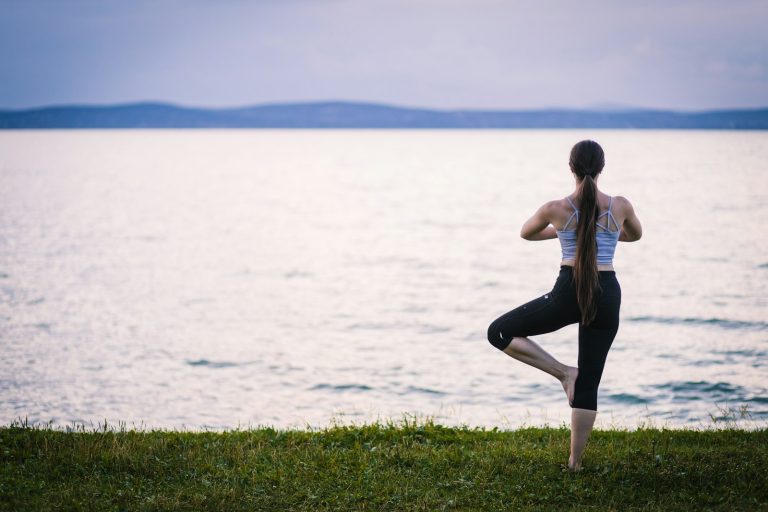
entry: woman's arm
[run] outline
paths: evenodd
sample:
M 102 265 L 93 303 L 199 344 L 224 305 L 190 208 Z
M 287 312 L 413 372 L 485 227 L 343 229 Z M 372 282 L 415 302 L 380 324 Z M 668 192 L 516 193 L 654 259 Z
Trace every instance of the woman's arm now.
M 541 231 L 526 239 L 534 241 L 553 239 L 557 238 L 557 234 L 554 226 L 549 225 Z
M 614 199 L 619 199 L 622 204 L 621 206 L 625 214 L 625 219 L 623 223 L 618 241 L 631 242 L 639 240 L 642 236 L 642 226 L 630 202 L 625 198 L 621 196 L 618 196 Z
M 548 202 L 539 208 L 535 214 L 528 220 L 524 224 L 519 235 L 524 239 L 534 241 L 552 239 L 557 237 L 555 227 L 551 225 L 551 217 L 553 202 Z

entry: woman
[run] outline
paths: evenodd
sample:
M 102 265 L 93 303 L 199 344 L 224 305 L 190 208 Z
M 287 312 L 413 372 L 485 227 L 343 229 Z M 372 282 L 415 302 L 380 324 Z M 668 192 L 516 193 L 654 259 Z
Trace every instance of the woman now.
M 630 202 L 622 196 L 611 197 L 597 189 L 597 179 L 605 164 L 603 149 L 595 141 L 586 140 L 578 143 L 572 148 L 569 164 L 576 181 L 576 190 L 566 198 L 547 202 L 522 226 L 521 237 L 532 241 L 559 238 L 562 248 L 562 258 L 559 275 L 551 291 L 505 314 L 494 321 L 488 329 L 488 339 L 492 345 L 514 358 L 549 373 L 561 382 L 571 407 L 571 442 L 568 468 L 573 471 L 580 471 L 583 452 L 596 417 L 598 387 L 608 352 L 618 330 L 621 292 L 612 263 L 617 241 L 631 242 L 641 239 L 642 228 Z M 579 325 L 578 367 L 565 366 L 528 337 L 554 331 L 578 321 Z

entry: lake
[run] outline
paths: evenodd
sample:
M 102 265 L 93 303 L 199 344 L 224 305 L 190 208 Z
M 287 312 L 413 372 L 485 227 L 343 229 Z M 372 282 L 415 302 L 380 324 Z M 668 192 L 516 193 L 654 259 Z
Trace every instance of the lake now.
M 503 313 L 550 290 L 559 271 L 560 247 L 556 240 L 532 242 L 519 238 L 520 228 L 541 203 L 572 193 L 575 184 L 567 165 L 571 145 L 590 137 L 604 147 L 607 163 L 597 185 L 608 194 L 627 196 L 644 226 L 640 242 L 619 244 L 614 263 L 623 294 L 620 328 L 607 360 L 598 398 L 597 427 L 708 427 L 718 418 L 732 418 L 743 428 L 764 427 L 768 418 L 768 132 L 626 130 L 43 130 L 0 132 L 0 423 L 21 419 L 58 426 L 109 422 L 138 428 L 219 429 L 264 426 L 302 428 L 427 416 L 442 424 L 507 428 L 568 423 L 571 411 L 558 381 L 497 351 L 486 339 L 487 324 Z M 565 364 L 576 365 L 578 325 L 532 338 Z

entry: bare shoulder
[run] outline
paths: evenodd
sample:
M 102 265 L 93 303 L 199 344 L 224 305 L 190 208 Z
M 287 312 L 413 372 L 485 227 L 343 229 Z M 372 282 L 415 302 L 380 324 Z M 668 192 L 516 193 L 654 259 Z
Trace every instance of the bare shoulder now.
M 551 210 L 556 211 L 572 210 L 571 206 L 567 199 L 565 197 L 558 199 L 551 200 L 545 203 L 545 207 Z
M 542 207 L 543 209 L 550 210 L 556 210 L 563 207 L 563 204 L 567 201 L 564 199 L 554 199 L 556 200 L 547 201 Z
M 566 198 L 560 198 L 562 199 L 557 199 L 546 202 L 541 208 L 542 213 L 547 219 L 551 223 L 558 229 L 562 229 L 563 226 L 567 221 L 573 210 Z
M 627 216 L 634 211 L 633 207 L 630 201 L 624 196 L 618 195 L 613 196 L 613 204 L 615 209 L 617 213 L 621 213 Z
M 558 218 L 562 216 L 566 211 L 571 209 L 566 199 L 562 198 L 548 201 L 541 206 L 541 211 L 546 214 L 549 219 Z

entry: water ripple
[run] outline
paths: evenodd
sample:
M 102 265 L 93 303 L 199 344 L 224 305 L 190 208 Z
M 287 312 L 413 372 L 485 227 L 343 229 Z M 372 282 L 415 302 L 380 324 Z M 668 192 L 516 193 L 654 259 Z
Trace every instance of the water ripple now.
M 610 400 L 621 403 L 635 404 L 639 404 L 652 403 L 653 399 L 632 394 L 628 393 L 617 393 L 615 394 L 611 394 L 606 397 Z
M 360 384 L 344 384 L 336 385 L 325 383 L 321 383 L 313 386 L 308 389 L 313 390 L 329 389 L 333 391 L 369 391 L 374 389 L 368 385 Z
M 187 360 L 186 363 L 191 366 L 203 366 L 211 368 L 225 368 L 232 367 L 245 366 L 256 363 L 256 361 L 251 361 L 239 363 L 235 362 L 225 361 L 212 361 L 205 359 L 201 359 L 199 360 L 195 360 L 193 361 Z
M 719 354 L 731 356 L 759 357 L 768 357 L 768 351 L 764 351 L 755 349 L 743 349 L 741 350 L 713 350 L 712 353 L 715 354 Z
M 432 389 L 424 387 L 408 386 L 403 394 L 412 392 L 423 393 L 434 395 L 447 395 L 447 393 L 442 391 Z
M 744 387 L 727 382 L 691 381 L 675 381 L 662 384 L 651 385 L 650 387 L 663 391 L 668 391 L 674 394 L 673 399 L 678 400 L 698 400 L 714 398 L 715 399 L 741 399 L 750 394 Z
M 647 322 L 674 325 L 678 325 L 685 324 L 690 325 L 713 326 L 729 329 L 743 329 L 764 330 L 768 330 L 768 322 L 756 321 L 745 321 L 714 318 L 674 317 L 646 316 L 629 317 L 627 321 L 638 322 Z

